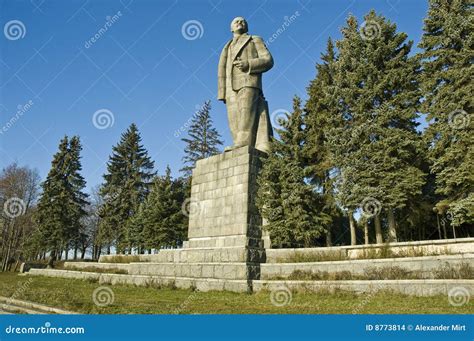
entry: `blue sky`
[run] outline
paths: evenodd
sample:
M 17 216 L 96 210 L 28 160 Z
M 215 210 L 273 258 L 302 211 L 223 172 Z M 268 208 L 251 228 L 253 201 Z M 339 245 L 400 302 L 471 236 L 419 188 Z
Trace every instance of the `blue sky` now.
M 346 18 L 350 12 L 360 19 L 372 8 L 393 21 L 417 43 L 421 38 L 423 21 L 427 8 L 427 0 L 347 0 L 255 1 L 183 0 L 179 1 L 125 0 L 23 0 L 0 0 L 0 93 L 0 168 L 15 162 L 38 169 L 42 178 L 46 176 L 59 141 L 65 135 L 79 135 L 84 147 L 82 155 L 83 173 L 89 188 L 101 182 L 112 147 L 118 142 L 121 133 L 134 121 L 138 126 L 145 144 L 160 174 L 169 163 L 175 176 L 182 165 L 183 144 L 180 140 L 187 123 L 197 108 L 209 98 L 212 102 L 212 117 L 227 146 L 231 143 L 224 104 L 216 101 L 217 66 L 220 50 L 230 37 L 229 23 L 236 16 L 245 16 L 249 23 L 249 33 L 261 36 L 267 41 L 293 14 L 292 23 L 268 46 L 275 60 L 275 67 L 264 75 L 264 90 L 271 112 L 290 109 L 294 94 L 306 99 L 305 88 L 315 75 L 315 64 L 324 50 L 328 37 L 338 39 Z M 94 116 L 113 117 L 113 121 L 93 121 Z M 97 34 L 98 40 L 90 41 Z

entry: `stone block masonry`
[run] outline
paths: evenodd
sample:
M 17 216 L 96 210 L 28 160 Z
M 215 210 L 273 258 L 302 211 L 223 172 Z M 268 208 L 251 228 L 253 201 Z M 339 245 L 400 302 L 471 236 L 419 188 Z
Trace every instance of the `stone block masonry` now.
M 191 196 L 189 206 L 189 222 L 188 239 L 180 250 L 162 250 L 156 255 L 150 255 L 147 263 L 130 263 L 129 275 L 162 276 L 178 278 L 208 279 L 230 281 L 239 280 L 248 282 L 248 292 L 252 290 L 251 281 L 260 278 L 260 263 L 265 262 L 265 251 L 262 238 L 262 221 L 255 203 L 257 188 L 257 175 L 265 154 L 251 147 L 243 147 L 198 161 L 192 175 Z
M 265 154 L 249 147 L 243 147 L 229 152 L 198 161 L 192 175 L 191 204 L 192 208 L 189 219 L 188 245 L 190 246 L 198 239 L 206 238 L 208 243 L 200 246 L 214 246 L 213 237 L 245 237 L 240 239 L 240 245 L 232 246 L 248 246 L 247 238 L 255 238 L 261 241 L 261 225 L 262 221 L 255 205 L 255 199 L 257 187 L 256 181 L 258 171 L 261 167 L 261 158 Z

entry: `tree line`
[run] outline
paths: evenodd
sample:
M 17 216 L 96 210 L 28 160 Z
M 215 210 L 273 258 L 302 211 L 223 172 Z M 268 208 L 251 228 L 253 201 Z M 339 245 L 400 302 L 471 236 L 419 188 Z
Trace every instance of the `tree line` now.
M 330 39 L 318 65 L 315 79 L 307 87 L 308 100 L 303 104 L 300 98 L 294 98 L 292 112 L 279 119 L 279 140 L 275 140 L 259 181 L 258 203 L 264 216 L 274 247 L 294 247 L 341 244 L 373 243 L 472 236 L 474 219 L 473 169 L 474 141 L 472 115 L 474 40 L 472 4 L 463 0 L 432 0 L 424 24 L 424 33 L 419 44 L 420 52 L 412 55 L 413 42 L 390 21 L 372 11 L 365 16 L 361 25 L 354 16 L 349 16 L 342 30 L 342 38 L 335 42 Z M 422 132 L 416 128 L 424 116 L 428 125 Z

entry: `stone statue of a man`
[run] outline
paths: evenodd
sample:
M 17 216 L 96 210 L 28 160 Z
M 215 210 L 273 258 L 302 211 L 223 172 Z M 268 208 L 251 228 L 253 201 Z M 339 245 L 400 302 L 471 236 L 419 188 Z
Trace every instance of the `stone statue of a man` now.
M 266 152 L 269 150 L 269 140 L 273 133 L 268 111 L 268 104 L 263 96 L 262 85 L 262 73 L 271 69 L 273 65 L 273 59 L 262 38 L 248 34 L 248 26 L 246 20 L 240 16 L 232 20 L 231 27 L 233 38 L 224 47 L 220 57 L 218 68 L 218 99 L 223 101 L 227 107 L 229 124 L 233 139 L 233 146 L 225 150 L 233 149 L 244 146 L 251 146 Z

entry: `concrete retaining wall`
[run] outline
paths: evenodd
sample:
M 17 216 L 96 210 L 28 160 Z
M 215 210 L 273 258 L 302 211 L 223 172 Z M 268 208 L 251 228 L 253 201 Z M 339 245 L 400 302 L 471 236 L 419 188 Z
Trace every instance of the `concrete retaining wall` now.
M 271 249 L 266 250 L 266 263 L 289 262 L 286 260 L 298 257 L 337 257 L 343 259 L 347 258 L 352 259 L 362 258 L 366 252 L 375 252 L 389 246 L 391 252 L 396 254 L 411 253 L 421 253 L 428 255 L 435 253 L 440 254 L 453 254 L 474 253 L 474 238 L 462 238 L 458 239 L 436 240 L 411 242 L 405 242 L 386 244 L 359 245 L 353 246 L 326 247 L 312 248 Z
M 119 255 L 125 259 L 130 258 L 130 262 L 136 262 L 137 258 L 141 262 L 180 262 L 182 257 L 196 258 L 194 262 L 205 262 L 209 261 L 209 257 L 215 257 L 210 255 L 205 255 L 209 247 L 214 247 L 221 248 L 223 253 L 227 247 L 230 251 L 235 244 L 224 244 L 226 237 L 214 238 L 198 238 L 191 241 L 185 242 L 186 246 L 192 248 L 193 250 L 187 248 L 177 249 L 165 249 L 160 251 L 156 254 L 148 255 Z M 355 259 L 363 257 L 365 252 L 371 252 L 385 248 L 388 244 L 374 244 L 370 245 L 343 246 L 331 247 L 307 248 L 275 249 L 265 249 L 267 263 L 285 262 L 285 260 L 299 256 L 307 257 L 316 256 L 326 256 Z M 423 253 L 427 255 L 434 253 L 460 254 L 467 253 L 474 253 L 474 238 L 462 238 L 458 239 L 436 240 L 425 241 L 390 243 L 390 250 L 394 253 L 410 253 L 414 252 Z M 111 263 L 116 255 L 101 255 L 98 263 Z M 229 254 L 228 259 L 235 262 L 241 257 L 233 254 Z M 209 246 L 210 241 L 221 241 L 222 243 Z M 249 247 L 260 247 L 260 244 L 252 243 Z M 252 241 L 252 237 L 246 239 Z M 239 244 L 243 242 L 239 238 Z M 224 259 L 226 257 L 216 256 Z M 186 254 L 182 254 L 184 250 Z
M 253 280 L 253 292 L 264 290 L 300 290 L 317 291 L 326 290 L 330 291 L 340 290 L 353 291 L 359 293 L 369 293 L 381 290 L 389 290 L 400 293 L 419 296 L 448 295 L 451 288 L 464 288 L 472 297 L 474 293 L 474 280 L 394 280 L 372 281 L 281 281 Z M 95 279 L 101 284 L 125 284 L 143 286 L 166 285 L 172 284 L 181 289 L 195 288 L 200 291 L 223 290 L 237 292 L 247 292 L 249 288 L 247 280 L 230 280 L 208 279 L 182 278 L 134 275 L 103 274 L 64 270 L 42 269 L 30 269 L 29 275 L 82 279 L 80 280 Z
M 75 271 L 67 270 L 45 269 L 31 269 L 28 273 L 30 275 L 36 275 L 52 277 L 68 278 L 86 280 L 99 280 L 101 273 L 87 272 Z
M 141 275 L 164 276 L 179 277 L 204 278 L 226 279 L 230 280 L 235 279 L 243 280 L 249 278 L 256 278 L 259 273 L 259 266 L 241 262 L 239 263 L 131 263 L 129 271 L 130 275 Z
M 31 269 L 29 274 L 35 276 L 42 276 L 68 278 L 83 280 L 95 280 L 102 284 L 110 284 L 114 285 L 119 284 L 142 286 L 162 286 L 173 285 L 181 289 L 185 289 L 194 288 L 202 292 L 216 290 L 218 291 L 249 292 L 249 284 L 247 280 L 234 280 L 212 279 L 189 278 L 183 277 L 153 276 L 98 273 L 63 270 L 45 269 Z
M 287 277 L 297 270 L 313 272 L 329 272 L 331 273 L 345 271 L 349 271 L 353 274 L 363 274 L 367 269 L 372 268 L 400 267 L 408 271 L 419 272 L 425 278 L 430 278 L 434 271 L 446 266 L 458 266 L 462 264 L 469 264 L 474 267 L 474 254 L 462 254 L 458 255 L 438 256 L 415 257 L 397 258 L 352 260 L 342 261 L 314 262 L 296 263 L 273 263 L 261 264 L 261 279 L 269 279 L 277 277 Z
M 403 280 L 363 281 L 277 281 L 255 280 L 253 283 L 253 291 L 267 290 L 274 291 L 282 290 L 286 291 L 290 290 L 303 290 L 316 292 L 324 290 L 328 290 L 333 293 L 336 290 L 342 290 L 360 293 L 371 293 L 383 290 L 389 290 L 398 293 L 419 296 L 448 295 L 451 288 L 464 288 L 468 292 L 470 296 L 474 295 L 474 280 Z
M 265 253 L 264 249 L 253 248 L 249 247 L 221 247 L 217 248 L 203 248 L 181 249 L 167 249 L 159 251 L 159 253 L 151 255 L 140 255 L 140 262 L 167 263 L 186 263 L 235 262 L 248 262 L 259 263 L 265 261 Z M 100 263 L 112 259 L 108 256 L 100 259 Z
M 99 263 L 115 263 L 114 259 L 118 256 L 124 261 L 121 263 L 116 263 L 117 264 L 125 264 L 131 262 L 136 262 L 138 258 L 140 262 L 141 261 L 148 261 L 145 257 L 152 256 L 154 255 L 127 255 L 122 254 L 118 255 L 102 255 L 99 258 Z
M 121 270 L 128 271 L 131 264 L 127 263 L 107 263 L 85 262 L 65 262 L 64 264 L 64 268 L 67 269 L 81 269 L 94 268 L 106 270 Z

